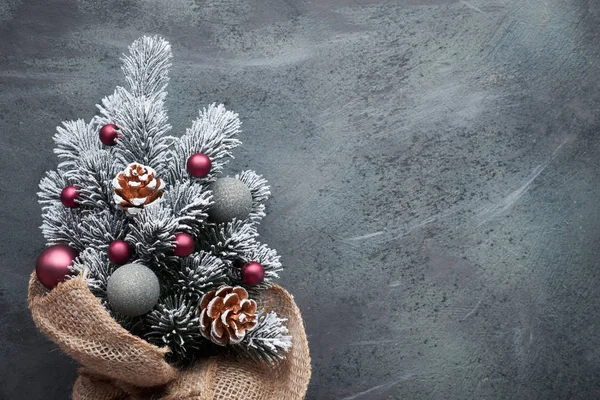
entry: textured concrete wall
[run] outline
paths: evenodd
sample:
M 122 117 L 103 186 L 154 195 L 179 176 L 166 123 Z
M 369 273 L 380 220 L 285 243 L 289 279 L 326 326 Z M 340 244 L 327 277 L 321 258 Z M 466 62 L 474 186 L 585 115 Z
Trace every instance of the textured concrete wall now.
M 40 176 L 57 163 L 50 138 L 61 120 L 93 117 L 95 104 L 123 81 L 118 56 L 141 34 L 159 33 L 172 42 L 175 57 L 168 106 L 175 135 L 184 131 L 201 106 L 221 101 L 241 115 L 245 133 L 229 172 L 251 167 L 271 181 L 273 195 L 261 233 L 264 241 L 280 251 L 286 268 L 281 283 L 294 293 L 304 314 L 315 368 L 307 399 L 600 399 L 599 266 L 600 215 L 599 156 L 600 3 L 592 0 L 416 0 L 394 1 L 360 0 L 142 0 L 134 1 L 0 0 L 0 334 L 0 399 L 65 399 L 77 367 L 35 331 L 25 304 L 27 278 L 43 245 L 40 211 L 35 194 Z

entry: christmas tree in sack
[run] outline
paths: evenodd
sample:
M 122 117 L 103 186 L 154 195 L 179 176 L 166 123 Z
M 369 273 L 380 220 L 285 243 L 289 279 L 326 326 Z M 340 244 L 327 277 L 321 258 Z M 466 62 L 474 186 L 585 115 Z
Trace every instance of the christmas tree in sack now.
M 49 246 L 39 256 L 30 286 L 30 306 L 37 326 L 90 371 L 95 368 L 85 355 L 87 349 L 73 349 L 73 337 L 95 335 L 94 327 L 79 327 L 86 318 L 86 309 L 100 314 L 108 330 L 128 338 L 106 347 L 133 346 L 122 351 L 132 353 L 131 362 L 140 364 L 138 345 L 158 351 L 169 373 L 155 381 L 146 382 L 144 376 L 123 381 L 107 372 L 109 378 L 117 382 L 112 390 L 133 395 L 141 387 L 151 387 L 180 379 L 170 370 L 185 371 L 215 357 L 245 366 L 254 365 L 267 375 L 289 356 L 298 339 L 304 348 L 303 368 L 311 375 L 302 321 L 287 321 L 299 315 L 291 297 L 274 283 L 282 267 L 278 253 L 259 241 L 257 227 L 265 213 L 265 202 L 270 194 L 266 179 L 252 170 L 242 171 L 232 177 L 221 176 L 234 148 L 242 143 L 237 139 L 241 124 L 237 114 L 216 103 L 204 108 L 181 137 L 171 136 L 165 103 L 172 48 L 166 40 L 156 36 L 139 38 L 129 48 L 129 54 L 122 58 L 127 87 L 118 87 L 98 105 L 99 112 L 88 124 L 82 120 L 64 122 L 55 135 L 55 152 L 60 160 L 56 170 L 47 172 L 40 183 L 39 200 L 43 208 L 42 232 Z M 53 293 L 79 283 L 88 291 L 69 300 L 75 289 L 60 295 L 66 301 L 62 324 L 79 326 L 73 334 L 66 325 L 57 331 L 43 305 Z M 277 305 L 265 300 L 277 289 L 291 302 L 292 314 L 279 315 Z M 95 296 L 95 303 L 77 307 L 80 298 Z M 237 398 L 233 392 L 223 392 L 220 398 Z M 104 374 L 96 373 L 83 378 L 94 380 Z M 100 326 L 96 335 L 108 335 Z M 301 383 L 301 398 L 307 386 Z

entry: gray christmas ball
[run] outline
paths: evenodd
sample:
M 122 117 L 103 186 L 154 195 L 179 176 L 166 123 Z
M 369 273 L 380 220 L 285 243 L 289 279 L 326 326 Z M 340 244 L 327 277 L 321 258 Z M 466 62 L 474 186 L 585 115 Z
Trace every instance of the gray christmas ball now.
M 116 311 L 124 315 L 132 317 L 142 315 L 148 312 L 154 307 L 158 300 L 160 295 L 160 287 L 158 278 L 151 269 L 141 264 L 131 263 L 119 267 L 110 277 L 107 284 L 107 296 L 110 306 Z
M 242 220 L 247 218 L 252 208 L 252 197 L 251 192 L 247 185 L 235 178 L 220 178 L 210 185 L 213 195 L 213 204 L 208 211 L 209 215 L 213 222 L 221 223 L 228 222 L 235 218 Z

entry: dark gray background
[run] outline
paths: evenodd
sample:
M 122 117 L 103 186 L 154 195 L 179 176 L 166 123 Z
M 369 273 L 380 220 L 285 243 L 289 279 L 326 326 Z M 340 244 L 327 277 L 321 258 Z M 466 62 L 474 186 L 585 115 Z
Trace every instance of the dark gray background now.
M 35 193 L 43 172 L 56 166 L 51 137 L 61 120 L 93 117 L 96 103 L 122 82 L 119 57 L 138 35 L 159 33 L 172 42 L 175 57 L 168 105 L 175 135 L 184 131 L 201 106 L 217 101 L 240 113 L 245 133 L 230 172 L 252 167 L 271 182 L 273 195 L 261 233 L 264 241 L 279 250 L 286 268 L 280 283 L 293 292 L 304 315 L 315 367 L 307 399 L 600 399 L 600 272 L 599 138 L 600 2 L 592 0 L 414 0 L 396 1 L 358 0 L 142 0 L 134 1 L 0 0 L 0 377 L 1 399 L 66 399 L 77 367 L 34 329 L 26 305 L 26 283 L 44 243 L 39 227 L 41 219 Z

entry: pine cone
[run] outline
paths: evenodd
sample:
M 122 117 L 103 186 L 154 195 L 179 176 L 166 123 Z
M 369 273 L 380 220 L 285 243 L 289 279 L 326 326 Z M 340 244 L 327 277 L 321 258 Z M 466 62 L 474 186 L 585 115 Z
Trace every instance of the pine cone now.
M 144 206 L 153 202 L 162 196 L 165 183 L 156 177 L 156 172 L 153 168 L 136 163 L 132 163 L 113 180 L 114 192 L 113 198 L 115 202 L 125 210 L 128 214 L 133 215 L 138 213 L 142 210 Z
M 255 328 L 257 324 L 257 318 L 256 314 L 257 305 L 255 301 L 248 298 L 248 292 L 242 287 L 223 286 L 217 290 L 209 292 L 202 297 L 199 308 L 200 312 L 200 316 L 201 332 L 204 337 L 219 345 L 236 344 L 240 343 L 248 332 Z

